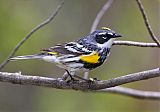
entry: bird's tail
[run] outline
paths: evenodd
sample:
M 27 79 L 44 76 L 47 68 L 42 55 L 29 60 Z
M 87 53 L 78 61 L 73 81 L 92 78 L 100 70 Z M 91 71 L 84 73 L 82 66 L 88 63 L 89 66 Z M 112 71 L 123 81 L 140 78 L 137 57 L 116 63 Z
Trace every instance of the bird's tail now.
M 37 54 L 33 55 L 29 55 L 21 56 L 17 56 L 9 59 L 11 60 L 15 60 L 24 59 L 22 60 L 29 59 L 42 59 L 43 55 Z

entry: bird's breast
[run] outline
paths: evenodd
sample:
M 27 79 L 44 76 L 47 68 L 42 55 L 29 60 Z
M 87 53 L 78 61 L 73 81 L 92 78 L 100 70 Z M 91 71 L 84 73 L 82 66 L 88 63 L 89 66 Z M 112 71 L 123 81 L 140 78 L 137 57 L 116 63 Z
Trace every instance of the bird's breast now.
M 103 63 L 106 59 L 110 52 L 110 49 L 105 49 L 107 48 L 100 50 L 102 51 L 96 52 L 92 52 L 92 53 L 88 55 L 84 55 L 80 56 L 80 62 L 84 64 L 84 68 L 89 69 L 93 69 L 103 64 Z

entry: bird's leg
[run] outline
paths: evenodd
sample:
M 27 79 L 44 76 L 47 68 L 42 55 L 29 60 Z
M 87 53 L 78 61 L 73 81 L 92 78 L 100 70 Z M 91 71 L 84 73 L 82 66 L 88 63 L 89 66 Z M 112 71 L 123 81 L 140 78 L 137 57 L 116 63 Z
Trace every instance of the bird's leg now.
M 66 70 L 67 74 L 68 74 L 72 81 L 76 81 L 75 80 L 72 76 L 68 70 Z
M 63 77 L 61 78 L 66 80 L 67 76 L 65 75 L 68 75 L 71 79 L 72 81 L 76 81 L 76 79 L 75 78 L 79 79 L 84 81 L 91 82 L 95 81 L 97 79 L 93 78 L 86 79 L 77 75 L 73 74 L 71 74 L 67 69 L 63 76 Z M 72 77 L 76 77 L 74 78 Z

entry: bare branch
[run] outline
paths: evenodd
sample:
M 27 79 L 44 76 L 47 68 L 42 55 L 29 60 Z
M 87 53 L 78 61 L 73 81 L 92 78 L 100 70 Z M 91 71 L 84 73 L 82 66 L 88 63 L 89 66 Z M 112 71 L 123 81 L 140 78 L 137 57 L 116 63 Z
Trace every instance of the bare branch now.
M 143 6 L 141 2 L 141 0 L 136 0 L 137 3 L 143 17 L 145 25 L 149 33 L 152 38 L 157 44 L 159 47 L 160 45 L 160 44 L 159 40 L 158 40 L 153 32 L 148 20 L 146 13 Z
M 125 95 L 132 97 L 140 99 L 147 99 L 160 100 L 160 92 L 145 91 L 137 90 L 124 87 L 120 87 L 118 86 L 116 87 L 108 88 L 100 90 L 94 91 L 97 92 L 108 93 L 112 93 L 124 95 L 127 96 Z
M 0 72 L 0 81 L 3 82 L 7 82 L 16 84 L 29 85 L 41 86 L 48 87 L 56 88 L 61 89 L 71 89 L 87 91 L 92 90 L 98 90 L 113 87 L 124 84 L 137 81 L 144 80 L 160 76 L 160 68 L 156 68 L 158 69 L 154 69 L 131 74 L 122 76 L 115 78 L 107 80 L 103 80 L 91 82 L 83 81 L 67 81 L 63 80 L 60 78 L 52 78 L 36 76 L 22 75 L 20 74 L 22 73 L 14 73 Z
M 1 69 L 8 63 L 10 58 L 14 56 L 14 55 L 17 51 L 27 39 L 30 39 L 28 38 L 32 36 L 31 35 L 41 28 L 49 23 L 53 20 L 60 10 L 63 4 L 64 4 L 64 0 L 62 0 L 60 4 L 58 5 L 56 9 L 51 15 L 51 16 L 41 23 L 39 24 L 28 33 L 16 46 L 9 55 L 5 61 L 1 63 L 0 68 Z
M 114 44 L 112 45 L 122 45 L 131 46 L 144 47 L 159 47 L 160 48 L 160 46 L 159 46 L 155 43 L 151 43 L 141 42 L 127 41 L 114 41 Z
M 92 25 L 90 33 L 91 33 L 96 30 L 97 27 L 100 21 L 104 14 L 109 8 L 112 4 L 114 0 L 108 0 L 101 9 L 98 13 Z

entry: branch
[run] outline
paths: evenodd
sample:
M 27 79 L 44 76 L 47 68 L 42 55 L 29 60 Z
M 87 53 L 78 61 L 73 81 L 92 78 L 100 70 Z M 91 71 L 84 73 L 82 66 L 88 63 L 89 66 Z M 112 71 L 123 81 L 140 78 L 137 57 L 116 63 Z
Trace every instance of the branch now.
M 160 48 L 160 46 L 159 46 L 155 43 L 151 43 L 141 42 L 127 41 L 114 41 L 114 44 L 112 45 L 122 45 L 131 46 L 144 47 L 159 47 Z
M 101 91 L 105 91 L 100 89 L 104 89 L 108 88 L 113 87 L 124 84 L 137 81 L 144 80 L 160 76 L 160 68 L 156 68 L 158 69 L 154 69 L 131 74 L 122 76 L 115 78 L 107 80 L 103 80 L 91 82 L 81 81 L 69 81 L 63 80 L 60 78 L 52 78 L 36 76 L 22 75 L 20 74 L 22 73 L 14 73 L 0 72 L 0 81 L 3 82 L 14 83 L 12 84 L 30 85 L 41 86 L 54 88 L 61 89 L 70 89 L 86 91 L 94 91 L 96 90 Z M 119 90 L 122 95 L 122 93 L 126 95 L 124 91 L 124 93 L 120 90 Z M 110 89 L 110 92 L 113 91 L 113 89 Z M 151 96 L 154 97 L 154 96 L 155 95 Z M 159 98 L 158 95 L 157 97 Z M 107 91 L 109 91 L 108 89 Z M 116 91 L 115 89 L 114 91 Z M 130 92 L 129 94 L 131 94 Z M 132 94 L 134 94 L 133 92 Z M 145 98 L 145 95 L 144 96 Z
M 14 56 L 14 55 L 17 51 L 27 39 L 30 39 L 28 38 L 32 36 L 31 35 L 41 28 L 49 23 L 53 20 L 60 10 L 63 4 L 64 4 L 64 0 L 62 0 L 60 4 L 58 5 L 56 9 L 51 15 L 51 16 L 41 23 L 39 24 L 28 33 L 16 46 L 9 55 L 5 61 L 1 63 L 0 68 L 1 69 L 8 63 L 10 58 Z
M 118 87 L 114 87 L 100 90 L 95 91 L 95 92 L 99 92 L 102 93 L 100 92 L 105 93 L 113 93 L 117 94 L 126 95 L 134 98 L 143 99 L 149 99 L 160 100 L 160 92 L 156 92 L 146 91 L 137 90 L 124 87 L 122 87 L 116 86 Z
M 143 6 L 141 2 L 141 0 L 136 0 L 137 3 L 143 17 L 145 25 L 149 33 L 153 40 L 154 41 L 156 42 L 159 47 L 160 45 L 160 44 L 159 40 L 158 40 L 153 32 L 148 20 L 146 13 Z
M 109 8 L 112 4 L 114 0 L 108 0 L 101 9 L 98 13 L 92 25 L 90 33 L 91 33 L 96 30 L 97 27 L 100 21 L 104 14 Z

